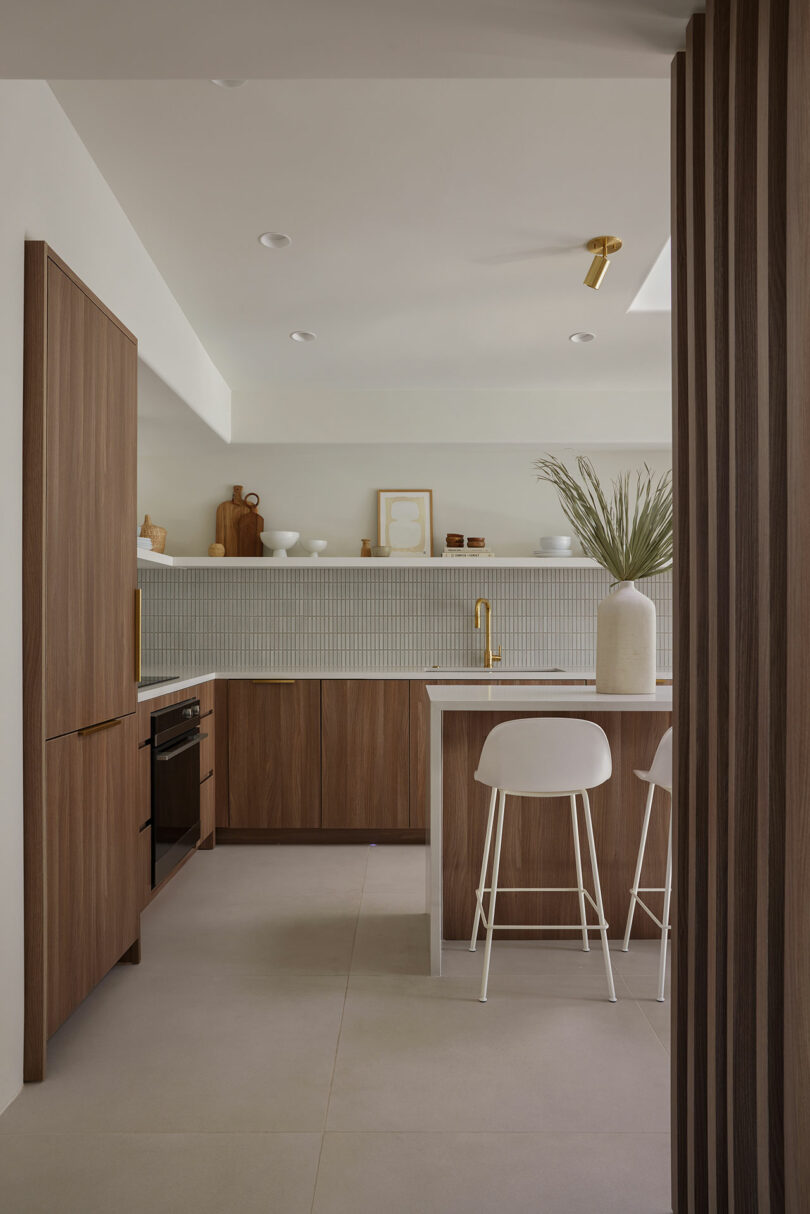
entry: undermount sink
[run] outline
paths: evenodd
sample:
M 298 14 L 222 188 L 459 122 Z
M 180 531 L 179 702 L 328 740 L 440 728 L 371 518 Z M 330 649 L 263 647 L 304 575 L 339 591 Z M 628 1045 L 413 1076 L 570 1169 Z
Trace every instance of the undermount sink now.
M 426 672 L 463 673 L 477 673 L 508 676 L 523 674 L 558 673 L 565 673 L 564 668 L 556 667 L 513 670 L 487 669 L 479 665 L 475 666 L 458 666 L 430 665 L 423 668 Z

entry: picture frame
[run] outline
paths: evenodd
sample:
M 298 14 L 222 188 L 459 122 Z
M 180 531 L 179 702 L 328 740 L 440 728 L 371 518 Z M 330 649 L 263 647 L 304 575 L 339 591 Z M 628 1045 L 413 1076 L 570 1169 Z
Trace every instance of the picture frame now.
M 390 546 L 392 557 L 433 557 L 433 506 L 432 489 L 378 489 L 377 494 L 378 531 L 377 535 L 378 545 Z

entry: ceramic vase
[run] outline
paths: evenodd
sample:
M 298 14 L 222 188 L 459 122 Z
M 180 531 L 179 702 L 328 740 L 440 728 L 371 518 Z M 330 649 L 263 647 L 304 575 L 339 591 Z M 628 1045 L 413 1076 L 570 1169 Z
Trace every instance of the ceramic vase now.
M 651 599 L 636 589 L 633 581 L 622 581 L 600 602 L 597 614 L 596 692 L 623 694 L 653 694 L 656 686 L 656 614 L 654 604 Z

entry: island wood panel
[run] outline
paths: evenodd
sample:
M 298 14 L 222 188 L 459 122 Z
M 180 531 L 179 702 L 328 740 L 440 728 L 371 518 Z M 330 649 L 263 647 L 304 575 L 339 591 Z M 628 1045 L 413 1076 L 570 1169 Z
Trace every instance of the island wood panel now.
M 473 779 L 483 742 L 496 723 L 549 714 L 522 712 L 444 712 L 443 733 L 443 936 L 447 939 L 467 939 L 471 931 L 482 856 L 490 790 Z M 648 767 L 660 738 L 671 722 L 669 713 L 615 712 L 598 714 L 555 713 L 554 716 L 583 716 L 598 723 L 606 732 L 613 757 L 613 777 L 590 795 L 602 890 L 611 937 L 621 937 L 625 925 L 643 815 L 646 786 L 633 775 L 633 768 Z M 576 883 L 569 801 L 511 798 L 507 800 L 499 884 L 510 886 L 570 886 Z M 577 923 L 579 915 L 576 894 L 506 894 L 498 896 L 497 921 L 504 923 L 537 922 Z M 669 806 L 663 793 L 657 791 L 648 840 L 643 885 L 662 885 L 665 865 Z M 584 823 L 580 803 L 579 815 L 584 877 L 588 888 L 592 889 Z M 645 915 L 636 913 L 633 936 L 650 937 L 656 930 Z M 555 938 L 556 932 L 498 932 L 498 938 Z M 650 905 L 656 905 L 656 895 L 649 895 Z M 575 941 L 574 933 L 558 933 Z
M 323 828 L 328 829 L 408 828 L 409 823 L 409 680 L 329 680 L 323 681 L 322 715 Z
M 321 686 L 318 680 L 307 679 L 295 681 L 274 681 L 228 680 L 228 737 L 229 827 L 234 828 L 318 828 L 321 824 Z
M 47 1029 L 50 1036 L 138 938 L 141 889 L 136 728 L 134 714 L 96 731 L 69 734 L 46 742 L 47 834 Z
M 713 0 L 690 24 L 686 49 L 673 63 L 673 292 L 676 530 L 675 626 L 676 890 L 673 985 L 675 1028 L 673 1063 L 673 1210 L 749 1210 L 804 1214 L 810 1185 L 810 966 L 806 887 L 810 848 L 807 806 L 810 698 L 806 659 L 810 595 L 806 570 L 810 537 L 807 468 L 810 457 L 808 335 L 810 320 L 810 11 L 801 0 Z M 692 709 L 705 705 L 703 723 Z
M 46 737 L 53 737 L 136 710 L 135 631 L 136 552 L 125 540 L 130 533 L 136 488 L 137 412 L 137 344 L 89 295 L 76 280 L 48 257 L 45 453 L 47 476 L 45 539 L 45 647 L 44 664 Z
M 428 686 L 467 685 L 472 680 L 444 679 L 423 679 L 410 681 L 410 827 L 417 829 L 426 829 L 429 822 L 429 730 L 430 702 L 426 690 Z M 543 680 L 493 679 L 481 680 L 491 685 L 531 685 L 535 686 L 556 685 L 554 678 Z M 585 685 L 593 680 L 566 680 L 566 686 Z

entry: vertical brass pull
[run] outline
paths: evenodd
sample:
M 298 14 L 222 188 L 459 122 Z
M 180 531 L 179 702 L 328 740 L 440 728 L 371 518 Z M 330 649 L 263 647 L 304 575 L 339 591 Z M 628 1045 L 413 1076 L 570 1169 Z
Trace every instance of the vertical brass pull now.
M 135 588 L 135 599 L 134 626 L 134 670 L 136 683 L 141 682 L 142 666 L 142 592 L 140 588 Z

